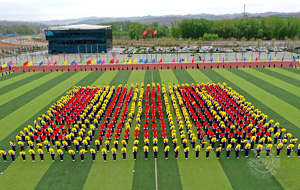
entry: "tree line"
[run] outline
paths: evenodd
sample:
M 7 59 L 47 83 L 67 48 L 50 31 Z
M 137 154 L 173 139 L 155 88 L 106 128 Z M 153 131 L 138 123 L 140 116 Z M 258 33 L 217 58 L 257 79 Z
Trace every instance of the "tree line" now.
M 195 39 L 212 40 L 220 38 L 226 39 L 233 38 L 250 40 L 251 39 L 260 39 L 269 40 L 274 39 L 278 40 L 291 39 L 300 37 L 300 17 L 290 17 L 282 18 L 278 16 L 271 16 L 257 19 L 253 18 L 242 18 L 223 20 L 192 19 L 187 19 L 180 21 L 175 21 L 171 22 L 171 26 L 169 27 L 165 25 L 160 25 L 156 22 L 146 25 L 139 22 L 131 22 L 127 21 L 121 22 L 104 23 L 99 25 L 111 25 L 112 27 L 113 35 L 122 35 L 129 36 L 130 39 L 139 39 L 143 37 L 142 33 L 146 30 L 152 28 L 153 31 L 157 29 L 158 33 L 157 37 L 163 37 L 170 36 L 176 39 L 182 38 L 185 39 Z M 153 37 L 149 33 L 147 37 Z
M 159 23 L 157 22 L 153 22 L 152 24 L 146 25 L 139 22 L 121 21 L 123 22 L 118 22 L 102 23 L 98 25 L 110 25 L 112 29 L 113 35 L 124 36 L 129 36 L 130 39 L 136 39 L 138 40 L 143 37 L 142 33 L 146 30 L 148 30 L 151 28 L 153 32 L 156 30 L 158 31 L 157 37 L 160 37 L 171 36 L 170 33 L 170 28 L 166 25 L 159 25 Z M 148 37 L 152 37 L 151 34 L 148 34 Z
M 32 35 L 38 33 L 39 29 L 29 26 L 23 25 L 16 26 L 18 25 L 8 26 L 1 26 L 0 24 L 0 34 L 11 34 L 28 35 Z
M 282 40 L 288 38 L 292 39 L 300 36 L 300 17 L 292 17 L 282 18 L 278 16 L 271 16 L 263 18 L 259 19 L 249 18 L 244 18 L 228 20 L 217 20 L 215 21 L 203 19 L 193 19 L 183 20 L 180 22 L 171 26 L 171 28 L 174 27 L 172 31 L 179 31 L 171 34 L 174 38 L 178 37 L 178 32 L 180 37 L 185 38 L 199 39 L 201 37 L 206 33 L 217 34 L 218 37 L 226 39 L 231 38 L 235 38 L 240 39 L 245 38 L 249 40 L 253 38 L 256 39 L 263 39 L 268 40 L 273 39 Z

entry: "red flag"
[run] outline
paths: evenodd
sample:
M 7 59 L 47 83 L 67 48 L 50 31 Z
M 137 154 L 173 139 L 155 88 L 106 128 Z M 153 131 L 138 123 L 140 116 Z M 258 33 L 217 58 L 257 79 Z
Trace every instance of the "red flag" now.
M 26 61 L 23 65 L 23 66 L 27 66 L 28 65 L 28 61 Z
M 148 33 L 152 33 L 152 29 L 150 29 L 149 28 Z
M 91 64 L 91 60 L 89 60 L 88 62 L 87 60 L 87 65 Z
M 282 61 L 284 61 L 284 57 L 282 57 Z
M 256 61 L 258 61 L 258 58 L 256 56 Z
M 157 29 L 152 33 L 155 35 L 157 34 Z
M 144 37 L 147 33 L 147 30 L 146 29 L 143 33 Z
M 192 63 L 194 63 L 194 57 L 192 60 Z
M 54 65 L 58 64 L 57 63 L 57 61 L 55 61 Z
M 114 59 L 113 58 L 110 62 L 110 63 L 114 63 Z
M 224 61 L 224 56 L 223 58 L 223 63 Z
M 159 62 L 160 63 L 162 63 L 162 57 Z

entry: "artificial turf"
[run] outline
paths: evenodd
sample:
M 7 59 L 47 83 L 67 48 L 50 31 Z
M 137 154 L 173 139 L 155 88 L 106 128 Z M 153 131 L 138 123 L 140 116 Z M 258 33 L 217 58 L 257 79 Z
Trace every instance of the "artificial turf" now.
M 299 102 L 299 70 L 288 68 L 255 68 L 251 69 L 206 69 L 200 70 L 192 69 L 184 70 L 108 71 L 78 72 L 16 73 L 6 76 L 0 77 L 0 99 L 6 103 L 0 102 L 0 125 L 1 129 L 0 138 L 0 148 L 9 149 L 9 141 L 14 139 L 18 132 L 34 121 L 37 117 L 46 112 L 51 105 L 62 96 L 74 85 L 90 86 L 107 84 L 111 85 L 145 83 L 145 87 L 153 82 L 158 83 L 165 83 L 166 87 L 171 83 L 188 83 L 225 82 L 268 116 L 278 122 L 296 137 L 300 137 Z M 65 161 L 52 163 L 49 156 L 46 156 L 45 162 L 41 163 L 37 157 L 37 162 L 31 163 L 30 158 L 24 163 L 18 155 L 15 163 L 11 163 L 10 158 L 7 163 L 3 163 L 1 158 L 0 171 L 4 173 L 0 177 L 0 181 L 4 189 L 47 189 L 51 188 L 72 189 L 155 189 L 155 162 L 151 145 L 149 151 L 149 161 L 144 160 L 142 132 L 140 140 L 138 155 L 138 160 L 133 161 L 132 150 L 133 141 L 131 137 L 127 152 L 127 160 L 123 161 L 119 152 L 117 161 L 113 162 L 111 154 L 108 152 L 108 161 L 104 163 L 101 153 L 97 154 L 96 162 L 92 162 L 89 153 L 86 153 L 86 161 L 81 163 L 77 154 L 76 162 L 72 162 L 69 155 L 65 153 Z M 216 160 L 213 151 L 210 160 L 204 159 L 205 151 L 201 150 L 199 160 L 195 159 L 194 152 L 190 151 L 189 160 L 184 160 L 182 148 L 179 152 L 179 160 L 174 159 L 174 152 L 170 151 L 168 160 L 164 160 L 163 145 L 160 140 L 158 144 L 159 150 L 157 163 L 158 189 L 291 189 L 299 189 L 299 160 L 294 152 L 290 158 L 286 158 L 286 151 L 282 152 L 280 158 L 274 160 L 280 162 L 278 167 L 272 167 L 271 159 L 266 159 L 264 155 L 259 159 L 254 157 L 256 151 L 250 152 L 250 158 L 245 158 L 241 155 L 239 160 L 236 160 L 232 151 L 229 161 L 222 152 L 220 160 Z M 171 132 L 167 128 L 168 138 Z M 275 156 L 275 147 L 271 153 Z M 172 146 L 170 138 L 168 143 Z M 19 93 L 14 95 L 14 91 Z

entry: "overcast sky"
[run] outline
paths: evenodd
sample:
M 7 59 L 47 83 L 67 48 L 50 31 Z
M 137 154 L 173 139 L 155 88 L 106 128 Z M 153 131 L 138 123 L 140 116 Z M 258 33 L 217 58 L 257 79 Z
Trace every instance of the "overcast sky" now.
M 279 0 L 252 0 L 248 1 L 242 0 L 185 0 L 182 1 L 178 0 L 126 0 L 67 0 L 0 0 L 0 20 L 15 20 L 28 21 L 66 19 L 78 18 L 94 16 L 99 17 L 121 17 L 140 16 L 153 15 L 157 16 L 161 15 L 180 14 L 178 15 L 209 13 L 210 14 L 224 14 L 239 13 L 243 12 L 243 7 L 246 3 L 246 12 L 254 13 L 271 12 L 296 12 L 300 11 L 300 0 L 289 0 L 285 1 Z

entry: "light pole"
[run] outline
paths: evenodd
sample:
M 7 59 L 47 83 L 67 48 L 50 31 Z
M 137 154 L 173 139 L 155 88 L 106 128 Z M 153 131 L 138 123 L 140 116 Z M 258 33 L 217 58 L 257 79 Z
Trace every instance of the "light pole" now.
M 98 48 L 98 43 L 97 46 L 97 59 L 99 59 L 98 56 L 99 51 Z

